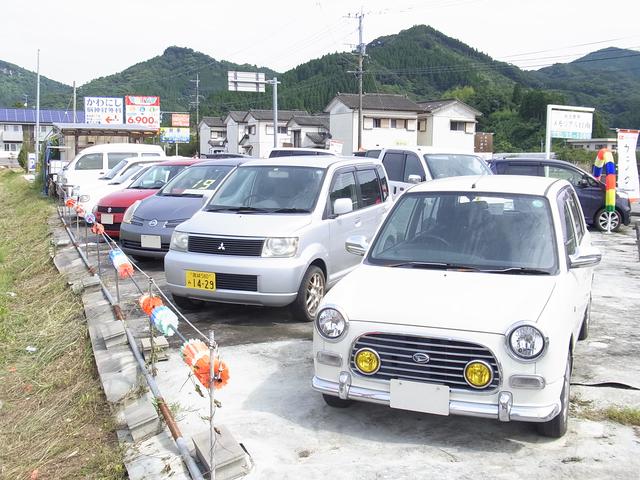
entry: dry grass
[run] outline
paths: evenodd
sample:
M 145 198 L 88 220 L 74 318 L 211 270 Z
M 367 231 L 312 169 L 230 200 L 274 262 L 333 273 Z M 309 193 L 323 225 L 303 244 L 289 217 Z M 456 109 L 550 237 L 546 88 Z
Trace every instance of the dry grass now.
M 0 171 L 0 403 L 0 479 L 66 479 L 91 478 L 118 479 L 126 476 L 109 411 L 98 382 L 80 300 L 73 294 L 52 264 L 49 254 L 50 245 L 47 220 L 53 209 L 52 203 L 44 199 L 15 172 Z M 29 353 L 26 347 L 36 347 L 35 353 Z
M 640 426 L 640 409 L 631 407 L 611 406 L 603 409 L 593 407 L 594 402 L 589 400 L 584 400 L 576 396 L 572 396 L 571 400 L 570 409 L 572 416 L 583 418 L 595 421 L 609 420 L 623 425 L 636 426 Z

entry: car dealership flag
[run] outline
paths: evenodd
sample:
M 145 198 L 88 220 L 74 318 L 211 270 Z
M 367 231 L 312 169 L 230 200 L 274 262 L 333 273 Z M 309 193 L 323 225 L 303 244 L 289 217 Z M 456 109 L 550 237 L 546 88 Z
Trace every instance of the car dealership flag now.
M 636 147 L 638 139 L 639 130 L 628 130 L 618 129 L 617 134 L 618 168 L 618 189 L 628 194 L 631 201 L 640 199 L 640 181 L 638 177 L 638 170 L 636 160 Z

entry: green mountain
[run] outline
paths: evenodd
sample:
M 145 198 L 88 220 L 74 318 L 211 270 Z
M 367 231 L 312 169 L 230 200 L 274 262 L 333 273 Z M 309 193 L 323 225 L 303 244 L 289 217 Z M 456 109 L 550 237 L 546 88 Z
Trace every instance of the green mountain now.
M 36 102 L 36 83 L 37 77 L 36 73 L 27 70 L 10 63 L 6 62 L 0 60 L 0 106 L 11 108 L 18 104 L 23 105 L 25 100 L 24 95 L 28 95 L 28 102 L 29 106 L 35 106 Z M 68 86 L 45 77 L 41 75 L 41 104 L 42 108 L 70 108 L 71 104 L 72 88 Z

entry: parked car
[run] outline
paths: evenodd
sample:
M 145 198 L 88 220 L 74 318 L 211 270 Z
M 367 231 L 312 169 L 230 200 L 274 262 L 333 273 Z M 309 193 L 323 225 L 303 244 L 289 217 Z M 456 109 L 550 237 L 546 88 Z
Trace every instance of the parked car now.
M 192 158 L 178 157 L 172 157 L 172 160 L 159 163 L 151 167 L 142 175 L 138 178 L 126 189 L 112 193 L 101 198 L 93 210 L 97 221 L 104 225 L 106 233 L 114 238 L 118 238 L 120 234 L 120 227 L 127 209 L 135 202 L 153 195 L 171 179 L 184 169 L 201 160 Z
M 63 169 L 58 178 L 59 194 L 73 195 L 73 189 L 89 181 L 94 180 L 102 176 L 109 170 L 116 166 L 121 160 L 131 157 L 161 157 L 165 155 L 161 146 L 141 144 L 113 143 L 90 146 L 84 149 L 67 165 Z
M 125 213 L 120 228 L 120 242 L 124 252 L 141 257 L 163 258 L 168 251 L 172 233 L 175 227 L 188 219 L 203 206 L 203 201 L 207 201 L 229 173 L 245 161 L 243 157 L 215 160 L 204 160 L 191 166 L 176 176 L 156 193 L 131 205 Z
M 195 300 L 270 306 L 291 306 L 294 316 L 312 322 L 317 307 L 326 290 L 355 267 L 360 260 L 344 251 L 344 240 L 354 233 L 371 237 L 391 204 L 384 168 L 377 160 L 330 156 L 306 157 L 247 161 L 229 175 L 206 206 L 174 230 L 169 253 L 165 256 L 165 271 L 168 288 L 179 307 L 192 308 Z
M 429 147 L 404 147 L 400 148 L 387 148 L 382 150 L 379 157 L 383 164 L 389 176 L 389 181 L 391 192 L 394 197 L 401 194 L 408 188 L 415 184 L 435 179 L 454 176 L 479 175 L 484 175 L 492 173 L 486 163 L 478 156 L 467 153 L 461 153 Z
M 313 156 L 326 155 L 335 156 L 338 155 L 329 150 L 312 148 L 306 148 L 282 147 L 280 148 L 273 148 L 269 154 L 269 158 L 285 157 L 296 156 Z
M 530 175 L 564 179 L 570 182 L 576 191 L 587 224 L 596 228 L 601 231 L 606 231 L 609 217 L 605 209 L 605 185 L 584 170 L 566 161 L 540 158 L 494 158 L 488 162 L 493 172 L 498 174 L 517 175 Z M 611 217 L 611 230 L 618 231 L 622 225 L 629 225 L 631 220 L 631 208 L 628 196 L 616 193 L 616 208 Z
M 360 236 L 348 238 L 345 249 L 365 257 L 364 262 L 334 287 L 324 299 L 316 315 L 313 344 L 314 369 L 313 388 L 322 393 L 328 406 L 347 407 L 351 400 L 375 402 L 396 408 L 441 415 L 464 415 L 511 421 L 537 422 L 541 434 L 559 438 L 567 429 L 571 369 L 576 341 L 588 337 L 593 269 L 600 260 L 600 251 L 593 247 L 573 187 L 562 179 L 509 176 L 453 177 L 417 185 L 399 198 L 370 245 Z
M 353 152 L 353 155 L 356 156 L 372 158 L 379 158 L 381 151 L 381 149 L 369 149 L 369 150 Z
M 219 159 L 240 158 L 244 158 L 248 159 L 253 157 L 245 154 L 235 153 L 221 152 L 216 153 L 212 153 L 202 154 L 201 153 L 200 158 L 205 159 Z

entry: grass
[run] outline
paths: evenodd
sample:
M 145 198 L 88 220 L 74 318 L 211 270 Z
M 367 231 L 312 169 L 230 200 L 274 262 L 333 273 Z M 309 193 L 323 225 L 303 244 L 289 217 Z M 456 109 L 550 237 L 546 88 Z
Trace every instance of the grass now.
M 611 406 L 603 409 L 599 408 L 594 408 L 593 401 L 588 400 L 584 400 L 576 396 L 572 396 L 570 408 L 572 414 L 578 417 L 596 421 L 609 420 L 623 425 L 636 426 L 640 426 L 640 409 L 631 407 Z
M 45 199 L 16 172 L 0 170 L 0 442 L 0 478 L 13 479 L 121 479 L 127 477 L 114 431 L 115 427 L 98 381 L 80 299 L 72 293 L 65 281 L 52 264 L 47 220 L 54 210 L 53 204 Z M 36 351 L 30 354 L 26 347 L 35 347 Z

